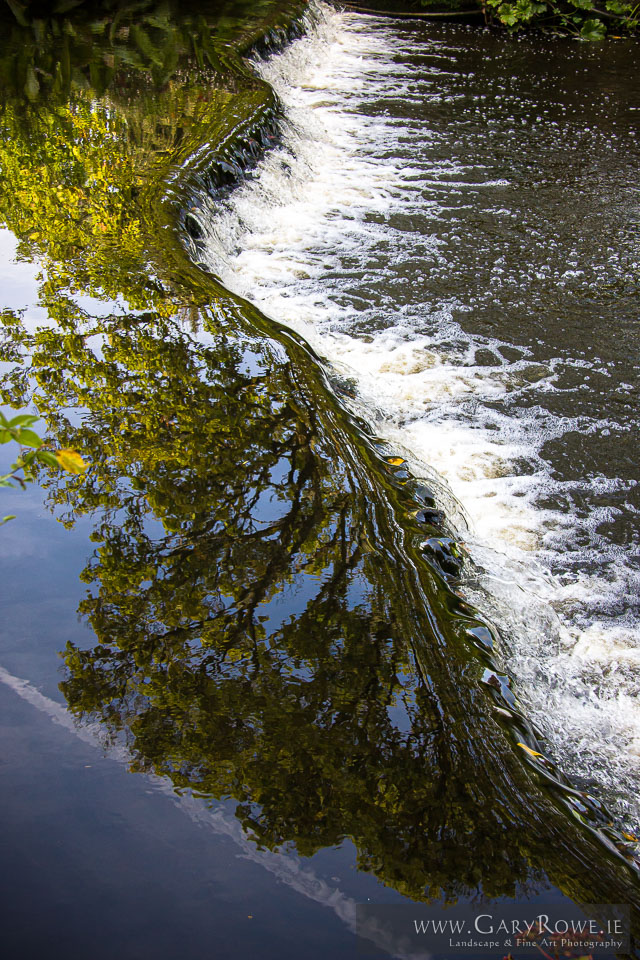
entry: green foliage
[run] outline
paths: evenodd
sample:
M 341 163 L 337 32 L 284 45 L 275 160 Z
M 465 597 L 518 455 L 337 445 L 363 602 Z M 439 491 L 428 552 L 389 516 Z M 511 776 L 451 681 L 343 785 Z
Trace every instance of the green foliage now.
M 420 0 L 421 7 L 429 11 L 471 12 L 475 1 L 479 12 L 483 12 L 486 23 L 495 26 L 505 26 L 512 32 L 528 28 L 559 35 L 573 36 L 579 39 L 592 41 L 604 39 L 608 36 L 636 36 L 640 14 L 640 6 L 633 0 L 471 0 Z M 400 4 L 404 10 L 408 6 Z
M 619 35 L 624 34 L 635 35 L 637 31 L 639 7 L 635 3 L 622 0 L 605 0 L 601 3 L 595 0 L 544 0 L 540 3 L 535 0 L 515 0 L 508 2 L 501 0 L 486 0 L 487 13 L 492 21 L 503 24 L 513 30 L 518 30 L 524 27 L 534 27 L 550 33 L 571 35 L 583 40 L 592 41 L 602 40 L 609 34 Z
M 48 451 L 41 449 L 44 441 L 29 427 L 40 418 L 32 415 L 18 415 L 9 420 L 0 411 L 0 444 L 4 444 L 15 440 L 21 447 L 20 454 L 10 468 L 8 473 L 0 476 L 0 486 L 9 487 L 14 486 L 12 480 L 17 482 L 24 487 L 26 482 L 33 479 L 33 471 L 37 462 L 46 463 L 57 467 L 57 462 L 54 455 Z
M 583 22 L 580 27 L 580 37 L 583 39 L 593 41 L 602 40 L 606 35 L 606 28 L 603 22 L 598 19 L 588 19 Z
M 501 22 L 510 27 L 523 23 L 529 23 L 539 14 L 546 11 L 546 4 L 537 2 L 533 0 L 518 0 L 514 3 L 506 3 L 500 2 L 498 5 L 498 0 L 488 0 L 490 6 L 495 6 L 497 15 Z
M 28 414 L 18 414 L 9 420 L 0 410 L 0 445 L 14 441 L 20 446 L 20 453 L 5 475 L 0 475 L 0 487 L 13 487 L 16 483 L 24 488 L 27 482 L 36 479 L 38 466 L 44 466 L 55 470 L 62 469 L 71 473 L 82 474 L 87 468 L 79 454 L 70 449 L 56 450 L 47 449 L 42 438 L 30 428 L 39 420 L 39 416 Z M 15 515 L 5 515 L 0 522 L 0 526 L 11 519 L 15 519 Z
M 40 466 L 49 504 L 67 525 L 90 516 L 94 551 L 81 577 L 88 587 L 80 609 L 96 635 L 89 647 L 67 646 L 62 691 L 77 717 L 93 717 L 129 744 L 133 769 L 155 772 L 208 798 L 234 797 L 240 822 L 259 844 L 275 849 L 293 843 L 303 856 L 352 837 L 360 867 L 415 900 L 466 895 L 513 896 L 545 875 L 584 902 L 630 902 L 635 895 L 626 864 L 610 858 L 594 825 L 584 819 L 588 797 L 566 817 L 571 795 L 558 777 L 545 789 L 535 749 L 525 763 L 502 717 L 506 712 L 522 744 L 532 735 L 516 710 L 495 712 L 495 691 L 482 682 L 491 630 L 463 596 L 456 575 L 461 556 L 444 528 L 416 508 L 432 504 L 427 490 L 406 477 L 400 458 L 386 457 L 327 389 L 325 370 L 304 344 L 231 295 L 190 264 L 175 230 L 174 211 L 189 197 L 185 173 L 201 172 L 202 145 L 233 135 L 264 106 L 265 91 L 236 66 L 225 78 L 198 70 L 208 48 L 221 64 L 230 62 L 225 42 L 197 42 L 179 59 L 180 77 L 155 90 L 140 84 L 140 72 L 170 65 L 148 24 L 140 24 L 117 55 L 134 66 L 101 98 L 96 92 L 101 58 L 68 45 L 70 83 L 45 99 L 17 70 L 3 114 L 0 160 L 7 185 L 0 195 L 0 215 L 21 239 L 20 254 L 44 263 L 41 300 L 55 324 L 28 333 L 18 316 L 4 313 L 5 399 L 18 407 L 34 400 L 61 452 L 83 450 L 92 466 L 85 476 L 62 473 L 46 460 Z M 53 29 L 37 56 L 50 57 L 52 78 L 67 69 Z M 80 308 L 78 292 L 103 300 L 103 313 Z M 33 425 L 21 422 L 6 426 L 21 435 Z

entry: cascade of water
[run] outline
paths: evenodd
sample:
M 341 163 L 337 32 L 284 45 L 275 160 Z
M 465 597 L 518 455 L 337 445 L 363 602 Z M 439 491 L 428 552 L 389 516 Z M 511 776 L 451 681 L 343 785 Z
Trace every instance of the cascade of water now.
M 205 220 L 205 259 L 228 287 L 258 304 L 265 313 L 293 327 L 357 387 L 356 407 L 395 448 L 402 447 L 417 472 L 428 473 L 477 564 L 466 591 L 496 618 L 509 642 L 502 657 L 519 684 L 519 692 L 565 770 L 585 785 L 597 785 L 628 823 L 638 822 L 640 766 L 640 654 L 636 640 L 638 577 L 627 543 L 637 534 L 636 486 L 624 452 L 612 467 L 599 447 L 593 464 L 587 442 L 629 437 L 635 425 L 624 355 L 632 327 L 624 318 L 631 250 L 624 195 L 614 212 L 620 235 L 605 237 L 608 223 L 599 210 L 611 182 L 595 177 L 578 213 L 572 209 L 573 181 L 550 188 L 568 146 L 607 159 L 609 177 L 621 181 L 625 165 L 614 160 L 626 131 L 602 114 L 580 119 L 572 89 L 556 87 L 548 99 L 526 87 L 523 63 L 504 73 L 517 52 L 504 45 L 469 58 L 470 34 L 458 29 L 417 37 L 417 26 L 346 15 L 321 6 L 312 32 L 256 68 L 275 89 L 285 109 L 284 138 L 221 207 L 212 204 Z M 620 355 L 599 343 L 602 317 L 617 303 Z M 562 465 L 582 455 L 575 438 L 582 438 L 591 470 L 576 474 Z M 586 232 L 576 235 L 574 217 Z M 487 73 L 490 56 L 499 62 Z M 590 407 L 590 395 L 603 397 Z

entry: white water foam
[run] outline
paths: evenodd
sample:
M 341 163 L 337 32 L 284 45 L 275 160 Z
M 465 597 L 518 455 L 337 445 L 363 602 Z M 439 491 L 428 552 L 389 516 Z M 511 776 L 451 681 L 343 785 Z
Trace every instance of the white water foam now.
M 287 113 L 284 139 L 222 206 L 213 202 L 205 212 L 206 260 L 227 287 L 259 305 L 266 314 L 292 327 L 339 371 L 357 383 L 359 413 L 366 415 L 393 450 L 403 452 L 418 475 L 436 474 L 458 508 L 458 527 L 481 574 L 467 585 L 469 595 L 501 625 L 507 642 L 503 655 L 527 711 L 546 734 L 560 766 L 586 784 L 595 784 L 631 826 L 640 819 L 640 652 L 634 620 L 618 616 L 627 595 L 637 596 L 640 584 L 621 547 L 600 536 L 599 526 L 621 508 L 593 504 L 587 516 L 541 503 L 545 498 L 626 492 L 630 482 L 594 478 L 577 483 L 556 478 L 542 452 L 544 444 L 573 432 L 615 429 L 618 424 L 552 414 L 540 403 L 516 410 L 513 399 L 533 391 L 541 398 L 557 389 L 559 359 L 540 366 L 526 347 L 508 352 L 500 339 L 469 335 L 457 318 L 470 308 L 456 292 L 434 304 L 424 300 L 415 276 L 403 273 L 403 261 L 418 244 L 422 258 L 441 272 L 448 268 L 441 241 L 424 224 L 444 214 L 452 195 L 496 196 L 492 216 L 513 216 L 498 194 L 507 183 L 479 165 L 467 166 L 451 160 L 400 157 L 397 144 L 410 144 L 418 128 L 422 143 L 430 137 L 424 121 L 393 117 L 393 99 L 448 100 L 455 107 L 456 92 L 445 87 L 458 50 L 447 39 L 420 47 L 420 69 L 405 57 L 391 24 L 319 7 L 313 29 L 278 55 L 254 66 L 275 89 Z M 577 531 L 580 539 L 580 572 L 553 572 L 559 558 L 572 554 Z M 386 287 L 378 272 L 381 248 L 389 268 Z M 555 281 L 560 285 L 580 279 L 567 274 L 565 261 Z M 493 269 L 499 283 L 504 272 L 499 256 Z M 415 298 L 406 297 L 406 286 L 415 287 Z M 478 362 L 482 350 L 494 360 Z

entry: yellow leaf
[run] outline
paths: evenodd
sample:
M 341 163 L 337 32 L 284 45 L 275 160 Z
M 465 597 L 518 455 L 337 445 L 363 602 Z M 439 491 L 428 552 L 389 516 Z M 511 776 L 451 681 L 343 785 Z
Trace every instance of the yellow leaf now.
M 403 458 L 399 457 L 393 457 L 387 459 L 387 462 L 392 465 L 400 465 L 406 462 Z
M 539 752 L 535 751 L 526 745 L 518 741 L 517 745 L 526 751 L 530 755 L 534 757 L 540 757 L 544 755 Z
M 60 466 L 65 470 L 73 474 L 81 474 L 86 471 L 87 466 L 80 455 L 75 451 L 71 449 L 61 449 L 55 452 L 55 456 Z
M 623 836 L 627 839 L 634 842 L 638 842 L 638 838 L 632 834 L 623 831 Z

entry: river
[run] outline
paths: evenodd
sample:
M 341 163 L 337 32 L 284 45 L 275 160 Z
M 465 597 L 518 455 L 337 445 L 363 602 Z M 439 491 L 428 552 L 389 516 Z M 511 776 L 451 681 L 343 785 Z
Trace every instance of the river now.
M 563 915 L 581 903 L 630 904 L 634 936 L 640 932 L 639 821 L 637 373 L 638 319 L 637 45 L 509 38 L 476 28 L 356 15 L 321 4 L 307 12 L 264 1 L 150 11 L 8 26 L 1 35 L 2 409 L 35 409 L 50 448 L 73 448 L 88 462 L 84 476 L 40 468 L 36 482 L 3 490 L 2 526 L 0 664 L 4 942 L 10 954 L 123 959 L 353 957 L 359 904 L 403 908 L 427 918 L 551 906 Z M 359 945 L 368 957 L 417 956 L 376 923 Z M 442 960 L 462 955 L 438 942 L 429 952 Z
M 259 68 L 286 105 L 288 126 L 283 146 L 269 155 L 254 178 L 234 194 L 225 216 L 211 210 L 208 261 L 225 283 L 301 333 L 357 387 L 357 406 L 378 433 L 402 448 L 415 470 L 442 485 L 441 498 L 477 564 L 473 577 L 505 638 L 504 659 L 533 715 L 547 734 L 561 764 L 584 784 L 595 784 L 637 826 L 640 761 L 638 554 L 640 535 L 637 436 L 639 249 L 637 239 L 640 87 L 635 82 L 639 57 L 634 44 L 608 49 L 558 41 L 510 41 L 473 30 L 342 14 L 324 8 L 315 34 Z

